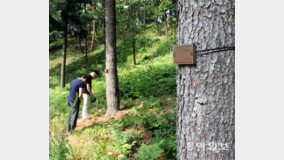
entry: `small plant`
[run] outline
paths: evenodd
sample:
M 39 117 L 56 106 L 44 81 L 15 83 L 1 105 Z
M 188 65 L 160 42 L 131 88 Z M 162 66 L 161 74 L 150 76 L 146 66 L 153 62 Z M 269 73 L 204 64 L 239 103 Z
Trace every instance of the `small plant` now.
M 139 152 L 134 156 L 139 160 L 158 160 L 158 157 L 160 157 L 162 152 L 164 151 L 159 147 L 159 145 L 158 144 L 146 145 L 143 143 L 139 149 Z
M 157 108 L 161 107 L 161 103 L 160 99 L 156 98 L 152 96 L 151 96 L 148 101 L 147 100 L 144 104 L 143 102 L 143 107 L 148 108 L 152 108 L 157 107 Z
M 124 156 L 126 156 L 130 154 L 132 150 L 131 150 L 134 145 L 135 145 L 136 141 L 129 135 L 125 133 L 121 133 L 119 130 L 115 129 L 111 129 L 112 135 L 113 133 L 112 142 L 107 148 L 108 149 L 118 152 L 119 154 L 118 158 L 120 158 Z
M 133 125 L 135 124 L 133 123 L 135 123 L 133 118 L 128 115 L 126 115 L 119 121 L 118 122 L 118 123 L 121 127 L 123 129 L 127 128 Z

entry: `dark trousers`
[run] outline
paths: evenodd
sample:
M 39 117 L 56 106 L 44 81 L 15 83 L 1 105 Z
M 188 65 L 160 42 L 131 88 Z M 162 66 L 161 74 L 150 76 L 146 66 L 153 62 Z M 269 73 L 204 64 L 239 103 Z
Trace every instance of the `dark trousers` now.
M 79 109 L 80 101 L 78 97 L 77 100 L 75 103 L 69 101 L 67 102 L 69 111 L 69 115 L 67 121 L 67 126 L 68 132 L 71 132 L 72 133 L 76 126 L 77 119 L 78 117 Z

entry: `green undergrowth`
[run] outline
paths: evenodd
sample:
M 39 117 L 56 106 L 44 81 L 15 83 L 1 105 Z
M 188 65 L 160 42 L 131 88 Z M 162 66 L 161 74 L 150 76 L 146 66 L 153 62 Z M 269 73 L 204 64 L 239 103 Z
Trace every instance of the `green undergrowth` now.
M 66 134 L 67 104 L 66 100 L 69 93 L 70 85 L 71 81 L 77 77 L 87 74 L 94 68 L 98 69 L 101 73 L 100 77 L 93 80 L 93 91 L 94 97 L 91 98 L 91 103 L 89 109 L 89 115 L 94 121 L 105 114 L 106 110 L 105 76 L 103 72 L 105 64 L 104 44 L 97 44 L 94 51 L 88 53 L 88 63 L 86 66 L 84 55 L 78 50 L 78 46 L 75 39 L 69 39 L 69 46 L 67 55 L 66 76 L 66 87 L 62 89 L 60 85 L 61 50 L 58 46 L 63 42 L 57 41 L 50 43 L 49 80 L 49 97 L 50 159 L 107 159 L 111 160 L 120 159 L 153 159 L 176 159 L 176 106 L 175 102 L 176 88 L 176 76 L 175 65 L 173 64 L 172 49 L 176 42 L 176 36 L 171 36 L 167 37 L 158 35 L 154 31 L 154 27 L 148 26 L 147 30 L 135 36 L 136 44 L 136 65 L 133 64 L 132 48 L 130 38 L 118 36 L 117 41 L 118 74 L 121 104 L 121 109 L 128 112 L 124 116 L 118 119 L 111 119 L 105 122 L 96 123 L 82 130 L 75 130 L 72 142 L 68 139 Z
M 74 145 L 66 139 L 66 134 L 63 133 L 66 128 L 64 122 L 67 116 L 59 116 L 50 120 L 50 127 L 57 137 L 50 136 L 50 141 L 51 147 L 50 154 L 55 157 L 65 157 L 67 159 L 95 159 L 102 160 L 107 159 L 111 160 L 120 159 L 175 159 L 176 155 L 176 115 L 175 108 L 176 110 L 175 100 L 173 97 L 165 96 L 160 97 L 151 97 L 147 100 L 136 101 L 134 106 L 129 109 L 127 114 L 120 119 L 117 120 L 111 119 L 106 122 L 97 123 L 92 126 L 87 127 L 82 130 L 76 130 L 73 134 L 73 138 L 77 141 Z M 58 135 L 62 139 L 58 142 Z

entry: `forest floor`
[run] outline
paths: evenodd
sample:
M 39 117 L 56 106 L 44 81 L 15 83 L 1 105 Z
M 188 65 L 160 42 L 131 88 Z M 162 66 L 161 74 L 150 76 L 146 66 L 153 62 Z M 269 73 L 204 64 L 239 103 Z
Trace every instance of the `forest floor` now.
M 102 137 L 91 136 L 87 136 L 83 133 L 86 129 L 90 128 L 104 124 L 108 127 L 114 127 L 114 124 L 108 124 L 109 121 L 115 120 L 119 121 L 123 119 L 125 115 L 129 115 L 131 116 L 134 110 L 130 108 L 126 108 L 128 109 L 118 110 L 112 117 L 108 118 L 105 118 L 104 111 L 101 116 L 91 115 L 89 115 L 88 119 L 84 120 L 81 119 L 83 118 L 78 118 L 77 121 L 76 131 L 75 134 L 71 135 L 68 134 L 67 137 L 71 146 L 72 146 L 73 150 L 77 150 L 83 146 L 93 145 L 91 144 L 96 142 L 96 141 L 104 139 L 105 140 L 110 140 L 113 138 L 113 134 L 110 132 L 103 134 Z M 142 143 L 148 144 L 150 143 L 152 138 L 152 134 L 147 132 L 147 130 L 143 127 L 139 127 L 136 134 L 138 134 L 142 137 L 136 138 L 137 142 Z M 168 96 L 168 97 L 172 98 L 173 101 L 170 103 L 168 103 L 168 107 L 166 106 L 165 105 L 164 111 L 167 112 L 175 113 L 175 111 L 171 108 L 167 108 L 171 105 L 176 105 L 176 101 L 174 97 Z M 152 113 L 158 117 L 159 117 L 165 113 L 162 111 L 163 112 L 158 113 L 153 111 L 153 109 L 148 109 L 147 114 L 148 114 Z M 127 128 L 123 130 L 120 132 L 126 134 L 131 134 L 132 131 L 133 133 L 133 128 Z M 110 149 L 108 152 L 109 155 L 114 155 L 118 157 L 119 155 L 120 154 L 115 151 Z M 137 108 L 139 108 L 143 107 L 143 104 L 139 104 Z M 83 159 L 84 155 L 80 156 L 78 155 L 75 157 L 80 158 L 80 157 Z M 136 150 L 132 153 L 133 155 L 138 151 Z M 134 155 L 132 157 L 133 158 L 129 157 L 131 159 L 135 159 Z M 66 133 L 67 135 L 67 130 Z

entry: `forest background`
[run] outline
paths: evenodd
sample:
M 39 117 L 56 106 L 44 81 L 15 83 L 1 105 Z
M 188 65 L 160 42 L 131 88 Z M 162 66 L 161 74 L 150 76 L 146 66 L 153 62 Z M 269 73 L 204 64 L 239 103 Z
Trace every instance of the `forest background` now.
M 49 7 L 49 134 L 49 159 L 176 159 L 176 72 L 172 56 L 172 48 L 176 43 L 177 5 L 175 0 L 116 0 L 116 36 L 118 76 L 120 99 L 120 110 L 110 119 L 105 118 L 106 108 L 106 87 L 104 71 L 105 67 L 105 0 L 83 0 L 79 1 L 71 0 L 49 0 Z M 71 81 L 76 78 L 87 74 L 94 69 L 101 71 L 101 76 L 93 81 L 93 96 L 89 109 L 89 118 L 86 122 L 81 120 L 81 112 L 79 113 L 78 126 L 72 136 L 68 136 L 66 130 L 66 121 L 68 114 L 66 99 L 68 95 Z M 63 72 L 61 68 L 66 64 Z

